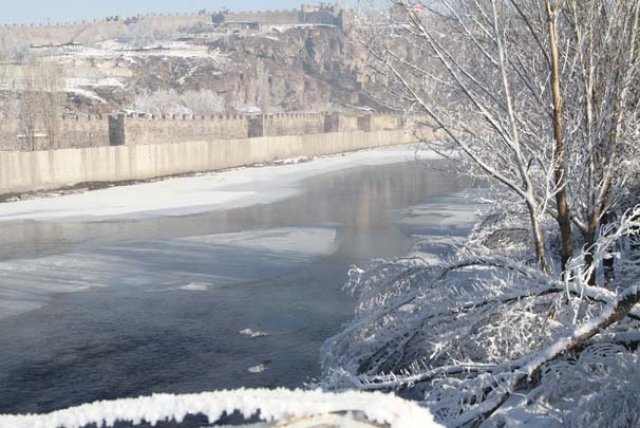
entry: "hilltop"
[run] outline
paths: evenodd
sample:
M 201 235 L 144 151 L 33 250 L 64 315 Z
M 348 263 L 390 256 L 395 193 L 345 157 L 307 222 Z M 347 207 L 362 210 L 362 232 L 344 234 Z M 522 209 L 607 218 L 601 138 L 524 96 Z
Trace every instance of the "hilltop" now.
M 2 103 L 3 116 L 11 116 L 27 93 L 43 92 L 63 94 L 50 109 L 70 114 L 129 112 L 160 114 L 206 114 L 225 111 L 235 113 L 346 110 L 375 107 L 364 94 L 363 83 L 367 81 L 362 50 L 350 39 L 351 13 L 331 4 L 316 6 L 301 6 L 299 10 L 232 13 L 226 10 L 180 15 L 142 15 L 131 17 L 112 16 L 100 21 L 66 23 L 51 25 L 16 25 L 0 27 L 0 44 Z

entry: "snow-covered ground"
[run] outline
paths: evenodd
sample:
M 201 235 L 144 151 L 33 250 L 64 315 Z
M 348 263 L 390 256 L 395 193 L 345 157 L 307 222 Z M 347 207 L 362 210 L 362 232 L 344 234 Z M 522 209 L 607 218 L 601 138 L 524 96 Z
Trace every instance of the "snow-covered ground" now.
M 192 177 L 176 178 L 156 182 L 109 188 L 83 193 L 65 195 L 55 198 L 44 198 L 12 202 L 0 204 L 0 221 L 17 220 L 70 221 L 101 221 L 118 218 L 147 218 L 151 216 L 183 215 L 269 203 L 295 195 L 301 190 L 300 183 L 306 178 L 356 166 L 379 165 L 414 160 L 417 153 L 414 146 L 403 146 L 324 157 L 308 162 L 296 164 L 237 169 L 216 173 L 210 173 Z M 419 159 L 435 158 L 435 154 L 425 151 L 419 151 Z

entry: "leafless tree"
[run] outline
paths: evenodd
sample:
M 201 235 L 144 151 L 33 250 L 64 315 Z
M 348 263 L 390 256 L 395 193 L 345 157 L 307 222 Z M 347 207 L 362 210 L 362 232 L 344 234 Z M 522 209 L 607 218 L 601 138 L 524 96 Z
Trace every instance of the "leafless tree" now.
M 633 170 L 629 165 L 629 160 L 637 156 L 637 139 L 640 134 L 640 111 L 638 107 L 640 79 L 640 3 L 631 1 L 606 2 L 595 0 L 578 1 L 572 0 L 566 2 L 565 9 L 567 47 L 564 61 L 567 66 L 562 78 L 566 102 L 565 110 L 569 166 L 567 174 L 571 181 L 569 187 L 570 197 L 573 207 L 572 220 L 582 235 L 586 247 L 592 246 L 597 238 L 602 222 L 612 217 L 616 211 L 620 211 L 620 202 Z M 596 284 L 595 271 L 590 284 Z M 587 263 L 591 263 L 591 256 L 587 252 Z
M 23 74 L 17 97 L 17 112 L 19 125 L 25 148 L 29 150 L 36 150 L 43 147 L 37 143 L 41 139 L 45 141 L 44 148 L 52 149 L 58 147 L 59 143 L 58 138 L 65 101 L 65 95 L 60 65 L 45 61 L 39 58 L 31 58 L 27 64 L 23 65 Z
M 364 25 L 375 77 L 395 94 L 396 108 L 425 115 L 430 126 L 440 130 L 445 137 L 436 149 L 444 153 L 462 153 L 478 170 L 494 179 L 524 202 L 527 208 L 538 262 L 544 271 L 551 271 L 543 224 L 548 213 L 557 220 L 561 251 L 559 263 L 562 272 L 573 253 L 572 225 L 582 232 L 586 244 L 591 245 L 608 207 L 615 204 L 611 189 L 624 182 L 620 168 L 638 126 L 637 94 L 630 89 L 638 85 L 638 1 L 591 1 L 477 0 L 462 2 L 453 0 L 425 1 L 390 0 L 390 12 L 371 16 Z
M 270 86 L 268 74 L 267 69 L 266 71 L 264 61 L 262 58 L 258 58 L 256 68 L 256 79 L 257 105 L 260 109 L 263 114 L 267 114 L 270 112 L 271 106 Z
M 365 270 L 353 269 L 348 287 L 360 296 L 355 319 L 324 345 L 325 387 L 395 390 L 418 392 L 440 420 L 451 426 L 476 426 L 494 415 L 509 399 L 512 407 L 545 406 L 543 411 L 571 426 L 633 425 L 640 422 L 640 413 L 634 404 L 637 385 L 626 381 L 640 375 L 636 351 L 640 329 L 638 263 L 628 250 L 640 230 L 640 207 L 632 189 L 637 187 L 637 143 L 640 132 L 639 90 L 640 84 L 640 3 L 636 0 L 450 0 L 417 1 L 389 0 L 390 10 L 376 10 L 360 19 L 361 36 L 371 55 L 371 82 L 383 89 L 387 107 L 408 112 L 422 126 L 437 130 L 438 140 L 429 142 L 433 149 L 490 178 L 518 200 L 526 210 L 537 260 L 537 268 L 507 251 L 505 256 L 496 255 L 498 248 L 488 248 L 488 234 L 479 231 L 449 260 L 434 262 L 423 260 L 377 261 Z M 604 266 L 606 289 L 596 273 Z M 619 263 L 612 276 L 612 251 Z M 559 255 L 550 243 L 558 236 Z M 599 389 L 609 391 L 607 396 L 594 394 Z

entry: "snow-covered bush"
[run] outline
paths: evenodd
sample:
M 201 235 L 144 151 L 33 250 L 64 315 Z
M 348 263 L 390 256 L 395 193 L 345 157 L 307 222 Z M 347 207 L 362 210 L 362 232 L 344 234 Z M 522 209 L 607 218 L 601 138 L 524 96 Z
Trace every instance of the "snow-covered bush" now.
M 590 344 L 575 358 L 570 358 L 547 364 L 542 371 L 541 386 L 534 392 L 539 395 L 539 400 L 550 404 L 559 411 L 566 426 L 573 427 L 603 427 L 608 426 L 623 427 L 640 426 L 638 387 L 640 380 L 640 355 L 635 351 L 631 351 L 623 345 L 615 343 L 617 338 L 613 336 L 603 343 Z M 638 341 L 640 336 L 632 335 L 636 337 L 625 339 L 622 343 L 629 344 L 627 340 Z
M 366 270 L 352 268 L 347 288 L 359 296 L 355 319 L 323 346 L 322 358 L 324 374 L 323 385 L 326 389 L 394 390 L 417 398 L 431 410 L 438 420 L 449 426 L 473 424 L 487 419 L 513 395 L 520 394 L 526 396 L 519 407 L 544 406 L 550 415 L 576 426 L 600 426 L 639 419 L 638 399 L 634 389 L 638 374 L 634 362 L 639 358 L 635 350 L 640 340 L 640 317 L 633 308 L 640 298 L 640 270 L 637 262 L 623 253 L 617 254 L 619 269 L 614 284 L 608 289 L 588 285 L 591 274 L 609 255 L 610 248 L 640 226 L 640 206 L 606 228 L 594 247 L 589 249 L 596 261 L 587 267 L 584 263 L 584 252 L 573 257 L 563 278 L 548 275 L 531 265 L 517 260 L 474 253 L 474 245 L 464 247 L 450 262 L 434 264 L 418 259 L 373 262 Z

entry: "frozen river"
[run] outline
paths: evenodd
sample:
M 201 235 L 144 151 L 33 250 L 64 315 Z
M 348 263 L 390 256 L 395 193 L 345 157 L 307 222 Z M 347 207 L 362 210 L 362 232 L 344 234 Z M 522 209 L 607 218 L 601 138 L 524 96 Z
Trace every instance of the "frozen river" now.
M 353 315 L 354 301 L 341 290 L 351 264 L 363 265 L 371 258 L 400 256 L 410 252 L 413 233 L 433 236 L 435 242 L 445 235 L 465 235 L 475 209 L 460 192 L 468 185 L 456 176 L 412 161 L 410 151 L 399 153 L 389 151 L 313 161 L 307 164 L 249 169 L 54 198 L 0 205 L 0 342 L 0 413 L 44 412 L 94 400 L 136 396 L 156 392 L 181 393 L 240 387 L 299 386 L 319 375 L 318 352 L 322 343 Z M 252 338 L 251 331 L 266 334 Z

